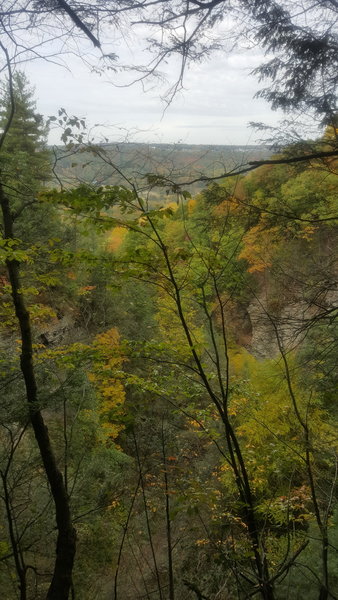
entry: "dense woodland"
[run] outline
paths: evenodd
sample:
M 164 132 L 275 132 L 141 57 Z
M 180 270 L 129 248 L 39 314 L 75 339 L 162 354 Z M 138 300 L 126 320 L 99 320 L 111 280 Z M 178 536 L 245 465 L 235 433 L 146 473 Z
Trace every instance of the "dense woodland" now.
M 148 175 L 149 194 L 139 191 L 126 174 L 125 185 L 59 185 L 53 174 L 51 153 L 46 146 L 46 126 L 36 113 L 29 83 L 19 73 L 14 80 L 16 111 L 2 150 L 4 185 L 10 200 L 14 236 L 2 240 L 1 295 L 1 507 L 0 584 L 5 598 L 44 598 L 51 576 L 55 543 L 53 504 L 32 433 L 23 380 L 20 375 L 17 321 L 12 302 L 8 260 L 19 266 L 19 292 L 30 312 L 38 408 L 48 426 L 68 497 L 78 540 L 72 587 L 75 599 L 185 598 L 232 599 L 255 597 L 263 575 L 276 599 L 317 599 L 324 581 L 332 599 L 338 595 L 336 560 L 338 537 L 336 514 L 337 416 L 335 396 L 337 376 L 336 276 L 337 209 L 336 160 L 262 167 L 249 174 L 210 184 L 195 196 L 156 175 Z M 72 151 L 104 159 L 104 169 L 116 170 L 108 148 L 78 145 Z M 154 185 L 163 199 L 162 205 L 147 204 Z M 9 106 L 6 93 L 2 101 L 4 122 Z M 319 147 L 335 133 L 328 127 Z
M 337 420 L 337 244 L 338 220 L 336 83 L 338 47 L 334 28 L 335 0 L 293 2 L 205 0 L 140 2 L 106 0 L 81 4 L 57 0 L 5 3 L 0 16 L 1 72 L 7 74 L 0 97 L 0 205 L 1 211 L 0 278 L 0 596 L 7 600 L 304 600 L 338 599 Z M 170 103 L 183 82 L 185 65 L 219 48 L 210 32 L 221 23 L 225 28 L 230 13 L 230 31 L 266 52 L 268 60 L 255 70 L 267 86 L 258 93 L 289 116 L 279 131 L 268 132 L 275 145 L 255 147 L 250 158 L 239 148 L 197 149 L 190 159 L 190 150 L 93 143 L 84 120 L 61 109 L 46 121 L 37 112 L 33 90 L 20 68 L 21 61 L 50 56 L 45 48 L 52 39 L 54 58 L 59 40 L 63 48 L 84 38 L 100 50 L 105 22 L 123 32 L 122 24 L 161 28 L 162 40 L 147 39 L 156 57 L 156 66 L 137 67 L 142 77 L 155 76 L 155 69 L 175 53 L 182 57 L 180 75 L 166 97 Z M 321 127 L 317 137 L 296 134 L 296 113 L 312 116 Z M 60 129 L 61 145 L 50 147 L 46 137 L 53 126 Z M 114 54 L 100 56 L 112 65 Z

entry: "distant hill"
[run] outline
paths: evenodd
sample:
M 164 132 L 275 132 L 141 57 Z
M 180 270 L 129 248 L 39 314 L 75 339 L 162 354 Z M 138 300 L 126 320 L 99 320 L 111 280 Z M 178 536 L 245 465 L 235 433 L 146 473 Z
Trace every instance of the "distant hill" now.
M 225 172 L 240 166 L 252 160 L 261 160 L 267 158 L 271 155 L 271 150 L 267 147 L 260 145 L 206 145 L 172 144 L 112 143 L 107 144 L 100 144 L 97 148 L 103 151 L 107 160 L 103 161 L 101 157 L 93 153 L 82 150 L 76 154 L 66 153 L 63 157 L 61 149 L 56 171 L 61 179 L 70 185 L 77 181 L 102 185 L 126 184 L 122 174 L 135 181 L 141 188 L 145 174 L 152 173 L 170 178 L 176 182 L 189 182 L 203 176 L 216 177 Z M 185 187 L 194 195 L 204 188 L 206 183 L 201 181 Z M 159 199 L 163 192 L 152 192 L 152 199 Z

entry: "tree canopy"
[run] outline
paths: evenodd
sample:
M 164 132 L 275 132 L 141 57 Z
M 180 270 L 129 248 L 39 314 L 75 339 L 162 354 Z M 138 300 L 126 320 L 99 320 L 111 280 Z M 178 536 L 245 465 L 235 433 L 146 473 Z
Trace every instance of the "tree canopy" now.
M 4 395 L 0 410 L 0 583 L 8 600 L 68 600 L 71 595 L 86 600 L 197 599 L 328 600 L 338 597 L 338 580 L 335 567 L 337 547 L 337 325 L 337 192 L 336 63 L 335 0 L 295 2 L 202 0 L 73 2 L 69 1 L 3 3 L 1 13 L 3 68 L 8 80 L 1 101 L 0 174 L 1 238 L 0 249 L 0 378 Z M 105 49 L 112 31 L 139 30 L 153 56 L 147 64 L 132 65 L 136 78 L 154 76 L 174 53 L 181 56 L 180 70 L 168 93 L 169 102 L 181 85 L 190 60 L 202 60 L 222 45 L 246 44 L 249 50 L 259 43 L 267 59 L 256 71 L 267 87 L 258 93 L 294 117 L 309 111 L 327 129 L 313 141 L 300 139 L 269 159 L 240 164 L 214 177 L 200 176 L 207 186 L 193 198 L 182 181 L 161 169 L 136 177 L 122 168 L 110 146 L 84 142 L 85 121 L 60 109 L 54 120 L 63 130 L 64 150 L 55 148 L 53 169 L 46 143 L 47 126 L 37 113 L 31 88 L 17 64 L 32 57 L 57 60 L 59 44 L 70 53 L 88 39 L 103 67 L 118 67 L 116 54 Z M 65 180 L 57 167 L 64 157 L 84 172 L 94 157 L 104 174 L 103 184 L 94 178 Z M 106 183 L 114 174 L 120 179 Z

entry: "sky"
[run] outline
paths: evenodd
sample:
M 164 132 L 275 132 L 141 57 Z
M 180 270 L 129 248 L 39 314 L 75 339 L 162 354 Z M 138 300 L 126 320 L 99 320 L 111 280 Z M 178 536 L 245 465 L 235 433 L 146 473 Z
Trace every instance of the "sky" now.
M 257 79 L 249 73 L 264 57 L 258 52 L 244 53 L 236 52 L 229 55 L 217 51 L 206 61 L 191 65 L 185 74 L 184 89 L 178 93 L 167 108 L 161 97 L 175 80 L 178 65 L 173 59 L 166 67 L 166 83 L 162 84 L 158 81 L 146 82 L 146 89 L 139 83 L 126 87 L 117 87 L 117 82 L 121 85 L 131 83 L 133 76 L 124 72 L 116 73 L 112 71 L 100 74 L 94 72 L 78 57 L 71 55 L 59 60 L 60 64 L 41 60 L 31 61 L 23 66 L 31 84 L 35 86 L 38 111 L 45 116 L 56 115 L 60 107 L 65 108 L 68 114 L 86 118 L 89 127 L 101 124 L 92 130 L 96 141 L 104 135 L 111 141 L 121 141 L 125 139 L 136 142 L 157 143 L 216 144 L 253 144 L 259 142 L 259 134 L 247 126 L 250 121 L 261 122 L 276 125 L 281 115 L 272 111 L 265 101 L 252 98 L 259 87 Z M 59 143 L 59 133 L 52 130 L 50 138 L 51 143 Z M 121 52 L 133 55 L 139 50 L 130 46 Z M 83 48 L 83 57 L 91 50 Z

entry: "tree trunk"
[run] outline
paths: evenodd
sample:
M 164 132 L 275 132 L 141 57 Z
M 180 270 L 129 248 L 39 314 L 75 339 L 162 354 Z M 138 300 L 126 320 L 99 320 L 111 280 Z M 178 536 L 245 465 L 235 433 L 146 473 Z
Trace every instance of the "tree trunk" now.
M 38 403 L 38 394 L 33 361 L 32 336 L 30 317 L 21 291 L 20 274 L 20 266 L 18 260 L 8 259 L 6 263 L 11 285 L 11 290 L 16 317 L 20 328 L 21 338 L 21 352 L 20 363 L 25 385 L 30 419 L 53 498 L 55 507 L 56 524 L 58 533 L 57 537 L 56 554 L 53 577 L 47 595 L 47 600 L 68 600 L 72 581 L 72 572 L 76 546 L 76 533 L 71 520 L 69 500 L 61 472 L 58 467 L 51 444 L 47 427 L 44 422 Z M 10 240 L 14 239 L 13 222 L 8 200 L 0 182 L 0 201 L 3 218 L 4 230 L 4 239 Z

